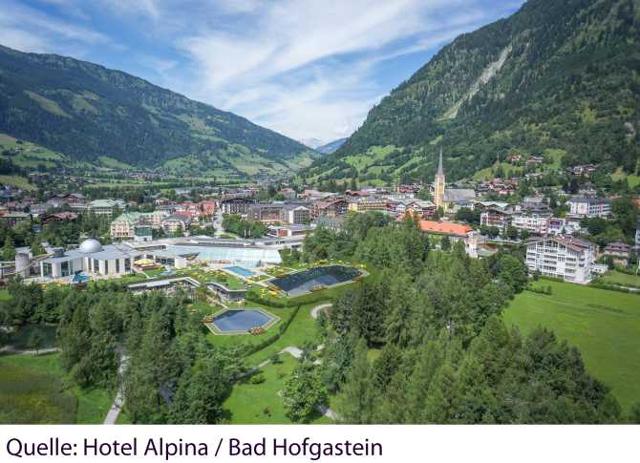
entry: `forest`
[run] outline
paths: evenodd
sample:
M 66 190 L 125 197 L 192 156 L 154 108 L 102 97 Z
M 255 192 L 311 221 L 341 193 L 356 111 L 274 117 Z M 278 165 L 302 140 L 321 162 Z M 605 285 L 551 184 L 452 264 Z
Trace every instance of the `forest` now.
M 318 159 L 306 174 L 322 179 L 354 177 L 388 179 L 402 177 L 424 180 L 434 177 L 438 148 L 444 146 L 447 177 L 458 180 L 492 164 L 498 155 L 502 160 L 513 150 L 523 153 L 542 155 L 546 149 L 561 149 L 567 153 L 563 160 L 566 165 L 596 163 L 608 165 L 611 173 L 618 167 L 631 174 L 637 172 L 640 157 L 638 115 L 639 80 L 637 71 L 640 60 L 638 41 L 638 5 L 625 0 L 592 1 L 588 0 L 530 0 L 512 16 L 458 37 L 439 51 L 431 60 L 371 109 L 364 124 L 334 153 Z M 504 54 L 506 60 L 486 83 L 478 84 L 480 76 Z M 382 160 L 371 164 L 372 150 L 390 148 L 391 152 Z M 357 161 L 372 165 L 356 171 Z
M 317 406 L 331 402 L 341 421 L 352 423 L 599 423 L 640 422 L 640 403 L 624 414 L 607 386 L 590 375 L 578 350 L 559 340 L 550 330 L 540 328 L 526 335 L 502 322 L 501 315 L 509 300 L 528 286 L 529 278 L 520 250 L 502 251 L 488 259 L 470 259 L 460 241 L 438 250 L 412 220 L 392 224 L 382 213 L 350 214 L 341 232 L 320 228 L 306 239 L 302 251 L 287 254 L 289 262 L 337 259 L 365 265 L 371 275 L 335 294 L 332 309 L 318 317 L 317 328 L 324 350 L 316 355 L 315 345 L 305 346 L 300 362 L 287 379 L 281 396 L 290 420 L 303 423 L 314 419 Z M 127 415 L 135 423 L 224 423 L 230 419 L 224 404 L 239 377 L 253 365 L 245 365 L 237 346 L 215 347 L 206 337 L 200 314 L 190 309 L 190 299 L 182 292 L 170 297 L 157 293 L 133 296 L 117 281 L 94 282 L 85 288 L 27 285 L 16 279 L 6 288 L 11 299 L 0 302 L 0 325 L 21 327 L 27 324 L 55 324 L 63 366 L 71 381 L 81 387 L 99 386 L 113 391 L 118 386 L 118 365 L 126 361 L 124 380 Z

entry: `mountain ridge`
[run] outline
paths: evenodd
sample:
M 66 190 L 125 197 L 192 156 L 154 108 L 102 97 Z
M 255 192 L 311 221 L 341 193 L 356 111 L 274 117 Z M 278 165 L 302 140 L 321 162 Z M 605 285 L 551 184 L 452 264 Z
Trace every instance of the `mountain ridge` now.
M 80 160 L 91 161 L 106 156 L 140 167 L 203 172 L 254 175 L 257 168 L 269 173 L 282 173 L 309 164 L 317 155 L 299 143 L 273 131 L 259 126 L 245 118 L 194 100 L 122 71 L 109 69 L 101 65 L 53 54 L 24 53 L 0 45 L 0 132 L 36 143 Z
M 363 180 L 397 181 L 404 179 L 430 180 L 435 171 L 436 155 L 441 144 L 445 150 L 445 166 L 451 179 L 462 178 L 492 164 L 498 156 L 503 159 L 511 150 L 537 155 L 548 150 L 562 150 L 564 164 L 600 162 L 632 172 L 638 169 L 640 121 L 640 43 L 640 2 L 636 0 L 529 0 L 513 15 L 460 36 L 444 47 L 428 62 L 371 109 L 365 121 L 339 150 L 316 161 L 304 175 L 318 180 L 357 177 Z

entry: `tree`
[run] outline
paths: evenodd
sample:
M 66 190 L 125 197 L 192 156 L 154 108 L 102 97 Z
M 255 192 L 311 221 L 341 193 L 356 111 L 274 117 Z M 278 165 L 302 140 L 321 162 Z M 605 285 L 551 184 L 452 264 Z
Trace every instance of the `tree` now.
M 440 245 L 442 251 L 449 251 L 451 248 L 451 241 L 448 235 L 444 235 L 441 240 Z
M 40 240 L 36 240 L 32 243 L 31 247 L 31 251 L 33 256 L 39 256 L 45 254 L 46 252 Z
M 524 263 L 513 255 L 505 254 L 499 258 L 497 266 L 498 266 L 498 271 L 497 276 L 509 286 L 516 293 L 520 292 L 526 286 L 528 279 L 528 271 Z
M 170 419 L 172 423 L 189 424 L 215 424 L 221 422 L 225 415 L 223 403 L 231 391 L 231 379 L 224 360 L 217 356 L 199 359 L 191 369 L 185 370 L 178 385 L 176 393 L 171 405 Z
M 43 347 L 45 339 L 40 330 L 34 329 L 30 334 L 27 340 L 27 347 L 30 349 L 35 350 L 37 356 L 41 348 Z
M 338 408 L 340 415 L 347 423 L 362 424 L 372 423 L 375 410 L 376 396 L 373 381 L 373 373 L 367 357 L 367 345 L 365 341 L 361 339 L 356 345 L 353 361 L 341 392 L 338 398 Z
M 356 346 L 354 356 L 353 363 L 347 375 L 346 380 L 338 399 L 338 407 L 340 416 L 348 423 L 359 424 L 365 424 L 373 422 L 375 398 L 375 392 L 373 381 L 372 369 L 367 358 L 367 346 L 365 340 L 359 340 Z
M 293 422 L 309 422 L 318 412 L 318 408 L 326 403 L 327 397 L 327 393 L 325 388 L 316 369 L 310 364 L 303 363 L 296 367 L 289 378 L 285 383 L 283 394 L 283 399 L 286 416 L 290 418 Z
M 2 251 L 2 259 L 5 261 L 10 261 L 14 259 L 16 255 L 16 252 L 13 240 L 8 234 L 5 239 L 4 244 Z
M 506 239 L 507 238 L 511 240 L 516 240 L 518 237 L 518 229 L 512 226 L 508 226 L 505 232 Z

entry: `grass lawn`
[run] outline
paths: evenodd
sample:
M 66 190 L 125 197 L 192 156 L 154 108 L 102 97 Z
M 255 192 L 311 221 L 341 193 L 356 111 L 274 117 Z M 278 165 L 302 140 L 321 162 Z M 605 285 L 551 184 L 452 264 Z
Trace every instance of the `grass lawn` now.
M 516 296 L 504 314 L 504 320 L 509 325 L 516 324 L 525 334 L 538 326 L 544 326 L 554 331 L 558 337 L 579 348 L 588 369 L 594 376 L 608 385 L 624 409 L 628 411 L 632 404 L 640 401 L 640 296 L 631 294 L 545 280 L 541 280 L 538 285 L 552 287 L 553 295 L 544 295 L 526 291 Z
M 278 394 L 284 387 L 285 382 L 295 366 L 297 361 L 287 353 L 280 356 L 282 363 L 278 364 L 269 364 L 261 370 L 265 380 L 262 384 L 251 384 L 248 377 L 235 386 L 231 395 L 224 404 L 225 409 L 231 412 L 230 422 L 236 424 L 275 424 L 292 423 L 286 416 L 282 399 Z M 330 423 L 330 419 L 319 415 L 313 424 Z
M 636 287 L 640 287 L 640 275 L 632 275 L 620 272 L 614 270 L 608 272 L 600 278 L 601 281 L 608 284 L 614 284 L 623 286 Z
M 69 387 L 65 380 L 65 376 L 59 361 L 59 354 L 41 355 L 43 356 L 10 355 L 0 356 L 0 423 L 102 423 L 112 402 L 112 395 L 105 390 L 97 389 L 84 390 L 77 387 Z
M 305 343 L 317 341 L 318 335 L 316 321 L 310 315 L 311 309 L 320 303 L 303 304 L 286 331 L 277 341 L 263 349 L 253 354 L 246 357 L 245 361 L 248 366 L 254 366 L 269 358 L 274 354 L 289 346 L 303 347 Z M 278 310 L 294 310 L 292 309 L 269 309 L 279 316 Z M 276 324 L 272 329 L 278 329 Z

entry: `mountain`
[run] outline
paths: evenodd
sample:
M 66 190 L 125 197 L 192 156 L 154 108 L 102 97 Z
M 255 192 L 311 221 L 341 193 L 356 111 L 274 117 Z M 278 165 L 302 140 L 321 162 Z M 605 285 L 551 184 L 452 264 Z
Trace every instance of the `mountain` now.
M 640 0 L 530 0 L 510 17 L 458 37 L 370 111 L 364 123 L 336 153 L 320 158 L 305 174 L 306 178 L 325 179 L 358 176 L 362 179 L 381 179 L 387 181 L 410 178 L 431 180 L 436 168 L 437 151 L 443 146 L 448 178 L 458 179 L 471 175 L 512 151 L 528 154 L 545 154 L 567 165 L 590 162 L 604 163 L 612 172 L 619 165 L 629 174 L 637 170 L 640 149 Z
M 138 167 L 161 168 L 179 173 L 244 176 L 287 174 L 292 170 L 308 165 L 319 155 L 299 143 L 238 116 L 192 100 L 128 74 L 91 63 L 57 55 L 25 53 L 0 46 L 0 133 L 32 142 L 76 160 L 93 162 L 106 159 Z
M 341 138 L 315 148 L 319 153 L 326 154 L 332 154 L 342 146 L 347 140 L 347 138 Z
M 306 146 L 310 148 L 315 149 L 325 144 L 322 140 L 315 138 L 311 137 L 309 138 L 301 139 L 300 142 L 301 143 Z

